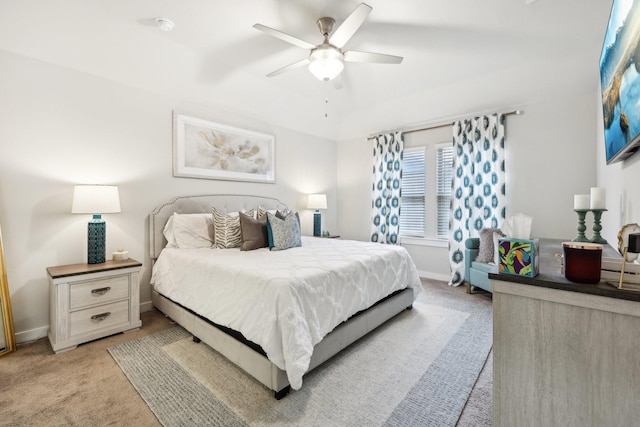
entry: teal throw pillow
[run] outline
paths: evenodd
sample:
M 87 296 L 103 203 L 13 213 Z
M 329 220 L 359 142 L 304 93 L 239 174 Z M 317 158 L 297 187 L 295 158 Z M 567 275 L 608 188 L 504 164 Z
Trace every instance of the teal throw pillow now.
M 299 222 L 294 212 L 287 215 L 282 219 L 278 218 L 273 214 L 269 212 L 267 214 L 267 223 L 269 242 L 269 246 L 271 250 L 282 250 L 301 246 L 301 232 Z

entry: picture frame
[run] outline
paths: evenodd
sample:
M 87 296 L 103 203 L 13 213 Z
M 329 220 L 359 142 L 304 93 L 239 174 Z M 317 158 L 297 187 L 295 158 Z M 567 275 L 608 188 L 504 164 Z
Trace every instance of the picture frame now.
M 2 233 L 0 229 L 0 356 L 16 351 L 16 344 L 10 298 L 9 286 L 8 284 L 2 239 Z
M 639 60 L 640 40 L 637 36 L 637 29 L 640 24 L 640 1 L 613 0 L 613 2 L 600 58 L 600 73 L 606 164 L 612 164 L 624 160 L 640 149 L 640 76 L 637 70 Z
M 275 183 L 275 138 L 271 135 L 238 128 L 191 116 L 178 112 L 173 113 L 173 176 L 178 177 L 256 182 Z

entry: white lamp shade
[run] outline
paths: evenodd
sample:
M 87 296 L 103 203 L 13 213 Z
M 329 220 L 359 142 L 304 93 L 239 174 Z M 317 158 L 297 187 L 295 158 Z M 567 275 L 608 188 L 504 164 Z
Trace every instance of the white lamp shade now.
M 308 196 L 308 206 L 307 204 L 308 209 L 327 209 L 327 201 L 326 194 L 312 194 Z
M 76 185 L 74 188 L 74 193 L 71 213 L 92 214 L 115 213 L 121 212 L 118 188 L 117 186 L 97 185 Z

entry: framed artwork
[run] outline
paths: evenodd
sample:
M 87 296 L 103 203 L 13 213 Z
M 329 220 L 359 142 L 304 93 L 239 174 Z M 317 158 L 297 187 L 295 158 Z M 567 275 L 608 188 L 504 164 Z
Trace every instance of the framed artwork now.
M 173 117 L 173 176 L 195 178 L 260 182 L 275 183 L 275 141 L 273 136 L 252 131 L 237 128 L 174 112 Z
M 640 37 L 638 37 L 638 28 L 640 24 L 640 2 L 627 0 L 614 0 L 613 2 L 600 60 L 600 70 L 606 161 L 610 164 L 624 160 L 640 149 Z

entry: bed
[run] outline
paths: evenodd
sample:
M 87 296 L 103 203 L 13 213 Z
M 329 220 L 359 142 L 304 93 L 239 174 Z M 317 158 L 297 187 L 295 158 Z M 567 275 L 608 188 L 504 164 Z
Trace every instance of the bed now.
M 191 333 L 197 341 L 201 340 L 273 391 L 278 400 L 291 390 L 301 388 L 303 375 L 326 361 L 343 349 L 404 310 L 410 308 L 421 289 L 420 280 L 412 260 L 404 248 L 398 246 L 301 236 L 301 246 L 279 251 L 262 248 L 253 250 L 171 247 L 165 236 L 165 225 L 182 214 L 210 214 L 213 206 L 223 212 L 258 210 L 283 213 L 288 208 L 277 199 L 258 196 L 236 195 L 201 195 L 174 198 L 153 210 L 149 217 L 151 258 L 154 262 L 151 281 L 153 305 Z

